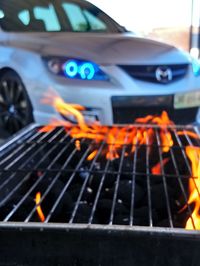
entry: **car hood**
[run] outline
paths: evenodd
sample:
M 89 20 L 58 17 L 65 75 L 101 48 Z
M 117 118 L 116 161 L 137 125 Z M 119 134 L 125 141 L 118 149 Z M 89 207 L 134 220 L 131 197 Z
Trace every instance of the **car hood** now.
M 9 34 L 9 38 L 8 45 L 25 49 L 37 52 L 42 55 L 55 56 L 61 56 L 77 58 L 90 60 L 102 64 L 110 64 L 108 65 L 117 64 L 170 64 L 187 63 L 188 61 L 187 55 L 174 47 L 163 43 L 127 34 L 118 34 L 84 33 L 17 33 L 13 34 Z

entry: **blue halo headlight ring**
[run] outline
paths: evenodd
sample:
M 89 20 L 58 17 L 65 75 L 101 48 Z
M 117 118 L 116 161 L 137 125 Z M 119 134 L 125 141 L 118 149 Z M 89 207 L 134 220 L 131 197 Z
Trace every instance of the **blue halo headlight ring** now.
M 63 63 L 62 68 L 63 72 L 65 76 L 72 79 L 91 80 L 108 80 L 108 76 L 100 69 L 98 65 L 92 62 L 81 60 L 77 60 L 71 59 L 66 62 Z
M 95 68 L 93 64 L 88 62 L 89 63 L 83 63 L 79 68 L 79 73 L 82 79 L 86 79 L 91 80 L 94 78 L 95 74 Z
M 79 72 L 79 68 L 77 62 L 72 60 L 71 60 L 67 62 L 63 65 L 64 74 L 65 73 L 68 77 L 72 78 L 75 78 Z

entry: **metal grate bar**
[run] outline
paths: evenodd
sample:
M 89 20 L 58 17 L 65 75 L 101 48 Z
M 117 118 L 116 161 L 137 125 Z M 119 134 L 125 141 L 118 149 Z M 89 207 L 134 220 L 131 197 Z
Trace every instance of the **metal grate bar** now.
M 5 222 L 18 220 L 26 222 L 39 221 L 37 210 L 39 205 L 44 211 L 45 217 L 45 223 L 61 221 L 57 217 L 59 207 L 68 208 L 61 222 L 72 224 L 81 222 L 81 210 L 86 209 L 83 223 L 92 224 L 100 223 L 112 225 L 118 224 L 135 225 L 142 225 L 152 227 L 163 225 L 168 228 L 184 227 L 184 221 L 180 220 L 183 216 L 187 219 L 191 218 L 194 226 L 192 215 L 192 207 L 188 203 L 188 182 L 192 179 L 200 196 L 196 181 L 196 177 L 192 175 L 191 164 L 186 153 L 186 146 L 200 147 L 200 140 L 198 127 L 190 127 L 180 128 L 172 126 L 167 128 L 147 125 L 135 125 L 125 128 L 117 127 L 113 129 L 109 127 L 102 142 L 91 139 L 83 139 L 77 140 L 72 138 L 70 128 L 56 128 L 46 133 L 37 130 L 40 128 L 32 129 L 15 143 L 6 150 L 1 150 L 0 157 L 0 220 Z M 168 130 L 171 134 L 175 144 L 167 152 L 163 152 L 164 145 L 160 134 L 161 129 L 169 143 Z M 163 192 L 162 199 L 163 203 L 162 212 L 156 203 L 159 187 Z M 146 138 L 141 146 L 138 138 L 141 127 Z M 133 130 L 137 137 L 132 144 L 127 142 Z M 37 192 L 42 192 L 40 201 L 36 206 L 34 199 Z M 69 199 L 70 208 L 62 204 L 65 199 L 67 195 Z M 114 160 L 107 159 L 106 154 L 111 156 L 113 151 Z M 119 147 L 114 145 L 122 140 L 124 144 Z M 89 199 L 86 198 L 88 189 L 92 191 Z M 115 132 L 113 138 L 108 138 L 111 132 Z M 152 129 L 155 139 L 150 139 Z M 87 159 L 95 151 L 93 159 Z M 198 134 L 198 140 L 195 139 L 193 133 Z M 154 167 L 157 167 L 158 171 L 154 173 Z M 105 214 L 103 210 L 107 203 Z M 121 187 L 125 189 L 124 195 Z M 176 187 L 172 188 L 174 183 Z M 102 219 L 101 215 L 105 215 Z
M 9 221 L 9 220 L 16 212 L 30 195 L 42 180 L 44 179 L 45 175 L 46 174 L 42 174 L 40 177 L 34 184 L 27 192 L 23 197 L 15 206 L 12 211 L 8 214 L 4 220 L 5 222 Z M 70 144 L 70 141 L 67 146 L 64 146 L 62 150 L 61 150 L 59 155 L 50 163 L 49 168 L 51 168 L 51 167 L 54 163 L 60 154 L 64 154 L 62 153 L 67 150 L 67 149 Z M 45 160 L 49 155 L 51 153 L 56 149 L 56 146 L 53 146 L 45 155 L 42 159 L 43 160 Z M 61 132 L 59 132 L 53 136 L 51 140 L 55 139 L 58 135 Z M 67 135 L 65 135 L 62 139 L 64 140 L 68 138 L 69 134 Z M 41 162 L 40 160 L 37 165 L 34 167 L 38 168 L 37 167 Z M 72 139 L 71 142 L 73 141 Z
M 29 179 L 30 175 L 29 173 L 27 174 L 25 174 L 25 175 L 13 189 L 13 190 L 10 191 L 10 194 L 9 192 L 5 198 L 4 196 L 4 199 L 0 202 L 0 206 L 1 206 L 8 200 L 9 200 L 10 197 L 19 189 L 20 189 L 21 186 Z M 38 154 L 39 151 L 43 149 L 43 146 L 40 146 L 39 149 L 34 152 L 31 157 L 28 157 L 28 159 L 24 161 L 22 165 L 20 166 L 22 167 L 27 164 L 28 164 L 28 163 L 34 156 Z M 1 190 L 11 181 L 16 177 L 17 173 L 18 172 L 14 172 L 10 177 L 10 178 L 5 181 L 0 187 L 0 191 Z M 36 167 L 36 169 L 39 164 L 40 163 L 38 163 Z M 5 193 L 4 191 L 3 193 Z M 47 143 L 46 144 L 47 146 Z M 20 170 L 20 167 L 19 168 Z
M 188 211 L 189 215 L 190 219 L 191 218 L 194 229 L 195 227 L 194 221 L 192 215 L 192 210 L 190 206 L 191 205 L 188 205 L 187 193 L 186 193 L 182 180 L 178 171 L 178 169 L 174 155 L 171 149 L 170 151 L 172 160 L 174 165 L 175 165 L 175 170 L 177 175 L 179 186 L 180 184 L 180 188 L 182 192 L 182 194 L 184 198 L 184 205 L 187 206 Z
M 134 218 L 134 204 L 135 194 L 135 190 L 136 174 L 135 176 L 136 170 L 137 155 L 138 153 L 138 137 L 137 136 L 136 143 L 135 150 L 133 160 L 133 166 L 132 183 L 132 188 L 131 199 L 130 216 L 130 226 L 133 226 Z M 136 132 L 136 137 L 137 135 L 137 134 Z
M 170 227 L 173 228 L 172 214 L 170 205 L 168 191 L 166 181 L 165 173 L 164 169 L 163 160 L 164 159 L 162 153 L 160 140 L 157 128 L 155 131 L 156 133 L 156 137 L 159 148 L 158 147 L 159 154 L 159 158 L 161 167 L 161 171 L 162 177 L 164 188 L 165 197 L 166 201 L 167 211 L 168 214 Z M 167 135 L 166 133 L 167 133 L 165 130 L 165 134 L 165 135 L 167 139 Z M 168 140 L 169 142 L 169 139 Z
M 50 211 L 45 221 L 47 223 L 50 219 L 56 208 L 64 195 L 72 181 L 75 176 L 76 172 L 73 172 L 68 181 L 61 192 L 53 206 Z M 80 167 L 84 161 L 88 156 L 90 151 L 91 151 L 91 147 L 88 147 L 86 151 L 77 165 L 75 169 L 76 170 L 80 169 Z M 73 156 L 73 152 L 70 159 L 68 158 L 63 167 L 63 168 L 67 166 L 68 164 L 68 163 Z M 42 198 L 41 201 L 42 203 Z
M 192 173 L 191 168 L 189 162 L 185 153 L 185 146 L 184 148 L 179 137 L 177 134 L 176 130 L 173 130 L 174 134 L 175 137 L 177 141 L 180 148 L 182 154 L 185 161 L 185 165 L 186 165 L 189 172 L 190 176 L 192 176 Z
M 13 157 L 13 153 L 12 156 L 12 162 L 10 163 L 5 167 L 4 166 L 4 170 L 6 170 L 10 168 L 19 161 L 21 161 L 19 160 L 23 158 L 30 152 L 28 151 L 32 151 L 32 150 L 35 146 L 36 148 L 37 142 L 34 143 L 28 148 L 23 152 L 19 153 L 21 154 L 14 158 L 13 160 L 14 155 Z M 41 135 L 41 138 L 39 139 L 43 139 L 47 136 L 50 135 L 51 132 L 46 133 L 45 135 Z M 10 160 L 11 158 L 10 154 L 6 159 L 7 161 L 8 157 Z M 3 165 L 3 162 L 1 162 L 1 165 Z M 25 144 L 23 147 L 25 148 Z M 15 152 L 14 150 L 14 154 L 15 156 Z M 39 135 L 38 133 L 37 137 Z M 28 142 L 27 143 L 28 145 Z
M 99 200 L 103 185 L 105 180 L 106 174 L 110 164 L 110 160 L 107 160 L 105 167 L 105 170 L 103 175 L 102 176 L 100 184 L 98 188 L 94 202 L 92 209 L 90 218 L 89 219 L 89 224 L 92 224 L 94 217 L 94 216 L 97 206 Z
M 9 154 L 7 151 L 6 155 L 2 156 L 5 157 L 1 159 L 0 164 L 0 171 L 2 166 L 2 165 L 6 163 L 8 161 L 24 148 L 25 148 L 26 144 L 26 142 L 22 142 L 22 144 L 18 145 L 17 149 L 15 146 L 12 150 L 12 151 L 11 153 L 9 149 Z M 32 135 L 30 139 L 34 140 L 36 137 L 40 135 L 39 131 L 38 133 L 37 131 L 36 133 Z M 13 150 L 14 148 L 14 152 Z
M 81 189 L 77 200 L 75 204 L 74 210 L 73 211 L 69 222 L 70 224 L 73 223 L 75 217 L 80 203 L 81 199 L 86 188 L 86 186 L 88 182 L 91 175 L 92 174 L 88 173 L 86 178 L 85 179 Z M 101 153 L 102 152 L 104 143 L 102 143 L 99 149 L 97 154 L 92 162 L 92 165 L 91 163 L 89 171 L 91 172 L 95 164 Z
M 150 168 L 149 161 L 150 147 L 148 135 L 146 137 L 146 146 L 147 144 L 146 149 L 146 170 L 147 186 L 148 203 L 149 219 L 149 226 L 152 227 L 153 225 L 152 210 L 151 193 L 150 175 Z
M 125 155 L 126 147 L 127 146 L 123 146 L 122 148 L 122 152 L 121 154 L 119 166 L 118 173 L 115 186 L 114 190 L 114 194 L 112 204 L 111 212 L 109 222 L 110 225 L 114 224 L 113 223 L 115 208 L 117 200 L 118 191 L 119 187 L 119 184 L 121 176 L 122 167 Z M 126 143 L 127 137 L 127 133 L 124 139 L 124 143 Z

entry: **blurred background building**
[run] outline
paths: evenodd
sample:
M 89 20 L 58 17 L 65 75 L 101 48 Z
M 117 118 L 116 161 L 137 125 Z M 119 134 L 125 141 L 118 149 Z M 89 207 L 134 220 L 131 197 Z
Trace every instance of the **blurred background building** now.
M 199 46 L 199 29 L 200 7 L 200 0 L 170 0 L 166 1 L 162 0 L 125 0 L 121 1 L 111 0 L 92 0 L 90 1 L 105 11 L 119 23 L 128 29 L 144 36 L 163 41 L 188 51 L 192 48 L 192 52 L 194 56 L 198 56 Z

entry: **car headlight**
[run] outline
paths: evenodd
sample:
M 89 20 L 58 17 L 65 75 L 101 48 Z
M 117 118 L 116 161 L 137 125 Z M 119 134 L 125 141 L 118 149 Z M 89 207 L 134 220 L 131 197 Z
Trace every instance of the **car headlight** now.
M 196 77 L 199 76 L 200 76 L 200 64 L 199 60 L 195 59 L 192 59 L 192 66 L 193 72 Z
M 93 62 L 84 60 L 68 58 L 43 58 L 49 70 L 54 74 L 63 76 L 70 79 L 89 80 L 103 80 L 101 81 L 109 80 L 109 77 L 101 70 L 100 66 L 96 64 Z

